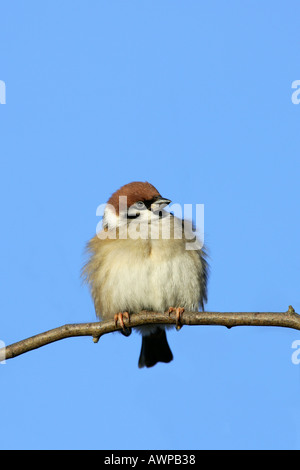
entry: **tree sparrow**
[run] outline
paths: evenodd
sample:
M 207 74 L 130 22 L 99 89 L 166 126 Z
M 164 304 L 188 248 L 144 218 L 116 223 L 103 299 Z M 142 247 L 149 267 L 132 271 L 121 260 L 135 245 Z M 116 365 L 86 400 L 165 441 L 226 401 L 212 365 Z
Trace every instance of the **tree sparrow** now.
M 198 310 L 200 304 L 203 310 L 207 297 L 207 283 L 208 267 L 205 251 L 196 238 L 191 223 L 176 217 L 163 209 L 172 201 L 162 197 L 155 187 L 147 182 L 133 182 L 123 186 L 111 196 L 105 207 L 102 224 L 102 230 L 88 243 L 89 259 L 83 269 L 83 274 L 90 287 L 97 316 L 103 320 L 114 319 L 116 324 L 121 324 L 125 336 L 131 333 L 124 325 L 124 317 L 129 320 L 129 315 L 144 310 L 156 312 L 176 311 L 176 325 L 180 328 L 180 317 L 184 309 L 192 311 Z M 142 346 L 138 364 L 139 368 L 153 366 L 158 362 L 170 362 L 173 358 L 166 336 L 165 327 L 161 325 L 149 325 L 136 328 L 142 333 Z M 192 240 L 197 241 L 196 248 L 187 250 L 187 243 Z

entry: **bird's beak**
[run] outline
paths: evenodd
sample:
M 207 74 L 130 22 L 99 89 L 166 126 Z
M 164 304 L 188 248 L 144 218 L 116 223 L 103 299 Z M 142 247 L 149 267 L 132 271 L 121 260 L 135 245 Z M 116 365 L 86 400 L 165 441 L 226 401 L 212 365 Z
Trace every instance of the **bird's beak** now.
M 162 197 L 158 197 L 155 201 L 155 202 L 151 204 L 151 209 L 155 212 L 161 210 L 165 207 L 171 203 L 171 200 Z

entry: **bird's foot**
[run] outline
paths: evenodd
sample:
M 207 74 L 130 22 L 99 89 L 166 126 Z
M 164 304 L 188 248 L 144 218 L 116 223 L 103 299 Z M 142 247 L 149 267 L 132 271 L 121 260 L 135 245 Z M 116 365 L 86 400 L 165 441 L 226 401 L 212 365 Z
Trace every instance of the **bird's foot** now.
M 176 330 L 180 330 L 182 327 L 181 321 L 181 317 L 185 309 L 181 307 L 174 308 L 176 307 L 169 307 L 169 308 L 168 312 L 170 316 L 170 312 L 171 313 L 175 311 L 176 315 Z
M 126 327 L 124 322 L 124 318 L 125 318 L 129 321 L 127 322 L 130 323 L 130 317 L 128 312 L 127 311 L 123 312 L 120 312 L 114 315 L 114 321 L 116 328 L 118 325 L 118 321 L 122 328 L 122 332 L 125 336 L 129 336 L 131 333 L 131 329 Z

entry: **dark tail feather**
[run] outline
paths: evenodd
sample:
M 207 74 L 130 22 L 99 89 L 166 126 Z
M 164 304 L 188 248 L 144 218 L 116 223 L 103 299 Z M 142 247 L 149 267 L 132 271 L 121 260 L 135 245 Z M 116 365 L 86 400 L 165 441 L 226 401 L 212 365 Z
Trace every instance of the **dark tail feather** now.
M 173 355 L 169 346 L 167 339 L 165 330 L 161 328 L 157 328 L 155 332 L 148 335 L 143 335 L 142 340 L 142 345 L 138 365 L 139 368 L 145 367 L 150 367 L 154 366 L 157 362 L 161 362 L 168 363 L 173 360 Z

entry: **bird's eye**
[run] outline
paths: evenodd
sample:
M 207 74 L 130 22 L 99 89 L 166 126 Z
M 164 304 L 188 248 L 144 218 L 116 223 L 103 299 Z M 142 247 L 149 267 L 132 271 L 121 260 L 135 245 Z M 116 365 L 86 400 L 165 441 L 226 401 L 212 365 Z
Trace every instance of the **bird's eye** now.
M 139 209 L 143 209 L 145 206 L 143 201 L 139 201 L 137 202 L 136 202 L 135 206 Z

